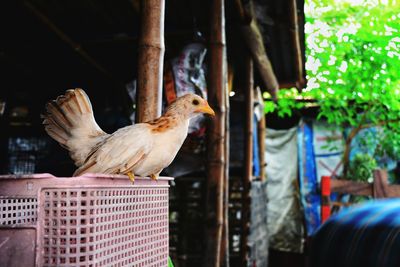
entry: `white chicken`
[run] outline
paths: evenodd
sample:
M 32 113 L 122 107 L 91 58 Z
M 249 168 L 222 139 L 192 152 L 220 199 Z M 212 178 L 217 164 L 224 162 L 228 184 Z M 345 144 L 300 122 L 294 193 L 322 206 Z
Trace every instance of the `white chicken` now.
M 96 123 L 89 98 L 82 89 L 71 89 L 46 105 L 46 113 L 43 122 L 47 133 L 69 151 L 71 157 L 78 168 L 73 175 L 77 176 L 87 173 L 127 174 L 133 183 L 135 175 L 142 176 L 149 176 L 153 179 L 157 179 L 160 172 L 172 162 L 183 143 L 188 133 L 189 119 L 201 113 L 214 115 L 214 112 L 205 100 L 194 94 L 188 94 L 180 97 L 168 107 L 163 115 L 155 120 L 124 127 L 111 134 L 105 133 Z

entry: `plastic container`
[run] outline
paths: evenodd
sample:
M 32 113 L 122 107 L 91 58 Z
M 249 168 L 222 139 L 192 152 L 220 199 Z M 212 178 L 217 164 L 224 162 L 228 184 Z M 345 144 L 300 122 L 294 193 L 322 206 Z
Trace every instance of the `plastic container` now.
M 158 181 L 153 181 L 148 178 L 137 178 L 133 186 L 126 176 L 115 175 L 111 176 L 90 174 L 79 177 L 67 178 L 58 178 L 48 174 L 37 174 L 18 176 L 0 176 L 0 266 L 14 267 L 47 266 L 167 266 L 169 249 L 168 210 L 168 181 L 173 178 L 160 177 Z

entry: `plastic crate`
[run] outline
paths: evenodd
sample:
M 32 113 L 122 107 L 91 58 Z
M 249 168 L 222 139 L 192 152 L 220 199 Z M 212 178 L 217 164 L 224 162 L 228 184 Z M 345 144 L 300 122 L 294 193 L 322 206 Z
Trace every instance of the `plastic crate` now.
M 70 178 L 58 178 L 48 174 L 36 174 L 17 176 L 0 176 L 0 266 L 14 267 L 47 266 L 167 266 L 169 249 L 168 214 L 168 181 L 173 178 L 160 177 L 158 181 L 153 181 L 148 178 L 137 178 L 134 185 L 124 176 L 88 175 Z

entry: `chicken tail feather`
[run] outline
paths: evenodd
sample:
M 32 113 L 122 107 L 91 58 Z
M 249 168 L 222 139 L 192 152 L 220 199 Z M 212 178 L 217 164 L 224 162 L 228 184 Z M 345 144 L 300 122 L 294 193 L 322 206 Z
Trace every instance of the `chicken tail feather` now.
M 65 94 L 60 96 L 55 100 L 49 102 L 46 106 L 46 114 L 42 115 L 44 127 L 47 133 L 63 147 L 69 150 L 71 156 L 77 166 L 81 166 L 85 161 L 91 150 L 91 148 L 108 135 L 99 127 L 94 118 L 91 104 L 89 99 L 85 92 L 81 89 L 80 88 L 67 90 Z

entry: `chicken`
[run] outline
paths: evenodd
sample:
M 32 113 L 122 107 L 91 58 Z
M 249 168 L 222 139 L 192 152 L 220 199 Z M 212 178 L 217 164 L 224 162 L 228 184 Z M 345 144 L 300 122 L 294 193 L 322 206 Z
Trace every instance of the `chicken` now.
M 180 97 L 168 107 L 163 115 L 155 120 L 128 126 L 119 129 L 111 134 L 105 133 L 96 123 L 89 98 L 82 89 L 72 89 L 66 91 L 65 95 L 61 95 L 57 99 L 47 103 L 43 122 L 46 132 L 62 146 L 68 150 L 78 169 L 72 175 L 77 176 L 87 173 L 127 174 L 133 183 L 135 175 L 142 176 L 149 176 L 156 181 L 160 172 L 172 162 L 187 136 L 189 120 L 197 115 L 202 113 L 214 115 L 215 113 L 204 99 L 194 94 L 188 94 Z

